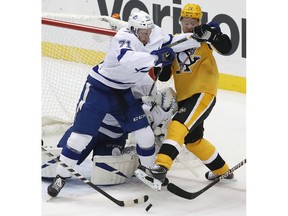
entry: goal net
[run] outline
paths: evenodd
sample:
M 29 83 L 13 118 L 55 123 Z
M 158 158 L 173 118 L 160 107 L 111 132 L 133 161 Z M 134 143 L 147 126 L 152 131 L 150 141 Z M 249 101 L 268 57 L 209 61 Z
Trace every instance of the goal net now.
M 54 16 L 45 14 L 42 19 L 42 135 L 61 133 L 65 131 L 72 123 L 74 118 L 76 105 L 78 100 L 84 83 L 85 83 L 87 75 L 93 66 L 103 61 L 109 45 L 111 37 L 117 32 L 111 30 L 109 23 L 90 17 L 68 16 L 54 15 Z

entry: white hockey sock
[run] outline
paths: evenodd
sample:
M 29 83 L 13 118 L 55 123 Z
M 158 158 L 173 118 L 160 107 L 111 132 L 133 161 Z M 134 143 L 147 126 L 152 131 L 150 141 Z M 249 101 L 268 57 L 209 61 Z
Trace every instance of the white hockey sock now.
M 140 161 L 141 165 L 142 165 L 148 168 L 153 166 L 155 164 L 156 156 L 155 146 L 151 147 L 153 148 L 147 149 L 143 149 L 138 146 L 140 145 L 137 145 L 136 148 Z

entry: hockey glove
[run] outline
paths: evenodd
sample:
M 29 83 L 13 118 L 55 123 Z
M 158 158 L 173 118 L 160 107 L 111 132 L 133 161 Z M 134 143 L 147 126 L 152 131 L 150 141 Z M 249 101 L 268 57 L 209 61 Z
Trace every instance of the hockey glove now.
M 218 34 L 219 34 L 218 29 L 214 28 L 212 28 L 208 25 L 207 24 L 203 24 L 203 25 L 198 26 L 194 28 L 193 38 L 197 40 L 199 42 L 204 42 L 208 41 L 209 42 L 213 42 Z M 221 32 L 220 33 L 221 35 Z
M 161 124 L 165 123 L 167 121 L 173 116 L 174 112 L 173 108 L 168 111 L 167 112 L 162 109 L 159 105 L 156 105 L 152 107 L 148 105 L 144 104 L 143 103 L 142 107 L 149 123 L 151 127 L 153 130 L 158 126 Z
M 213 29 L 218 33 L 221 33 L 221 29 L 218 23 L 214 22 L 210 22 L 206 24 L 211 27 Z
M 156 92 L 157 93 L 150 96 L 142 96 L 142 98 L 141 98 L 143 103 L 150 106 L 159 105 L 163 110 L 167 112 L 168 111 L 171 109 L 175 110 L 175 112 L 177 111 L 178 107 L 178 105 L 176 99 L 176 92 L 170 87 L 168 87 Z
M 162 63 L 162 66 L 167 66 L 165 65 L 171 64 L 175 56 L 175 54 L 173 50 L 174 49 L 172 49 L 168 47 L 164 47 L 158 50 L 154 50 L 149 54 L 155 55 L 157 56 L 157 60 L 155 62 L 155 66 L 156 66 Z

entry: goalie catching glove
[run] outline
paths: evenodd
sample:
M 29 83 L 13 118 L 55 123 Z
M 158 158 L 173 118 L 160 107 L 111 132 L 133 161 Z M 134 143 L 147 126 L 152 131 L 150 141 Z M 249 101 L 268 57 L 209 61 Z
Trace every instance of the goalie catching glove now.
M 142 107 L 152 128 L 153 129 L 162 124 L 162 125 L 166 123 L 176 112 L 178 108 L 175 91 L 170 87 L 169 87 L 162 90 L 151 96 L 144 96 L 143 95 L 142 100 L 144 104 Z
M 175 112 L 174 111 L 173 109 L 170 110 L 166 112 L 158 105 L 156 105 L 153 107 L 152 107 L 148 105 L 144 104 L 142 107 L 150 125 L 153 130 L 158 126 L 162 124 L 171 118 Z

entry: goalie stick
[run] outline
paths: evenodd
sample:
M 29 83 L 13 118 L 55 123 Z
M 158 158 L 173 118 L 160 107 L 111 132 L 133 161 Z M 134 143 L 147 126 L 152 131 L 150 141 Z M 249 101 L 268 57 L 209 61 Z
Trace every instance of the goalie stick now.
M 245 159 L 239 163 L 229 170 L 229 171 L 222 175 L 218 177 L 210 183 L 203 188 L 198 191 L 194 192 L 189 192 L 184 190 L 176 185 L 172 183 L 169 183 L 167 186 L 168 191 L 180 197 L 191 200 L 194 199 L 203 193 L 216 184 L 226 177 L 231 173 L 232 173 L 237 169 L 244 165 L 246 163 L 246 159 Z
M 91 187 L 106 197 L 113 202 L 119 206 L 123 207 L 130 206 L 137 204 L 141 204 L 146 202 L 149 198 L 149 196 L 148 195 L 144 195 L 143 197 L 132 200 L 128 200 L 124 201 L 118 200 L 107 193 L 95 185 L 90 181 L 70 167 L 66 164 L 62 162 L 56 157 L 47 150 L 45 148 L 41 147 L 43 152 L 49 157 L 53 157 L 53 160 L 72 173 L 72 174 L 83 182 Z

